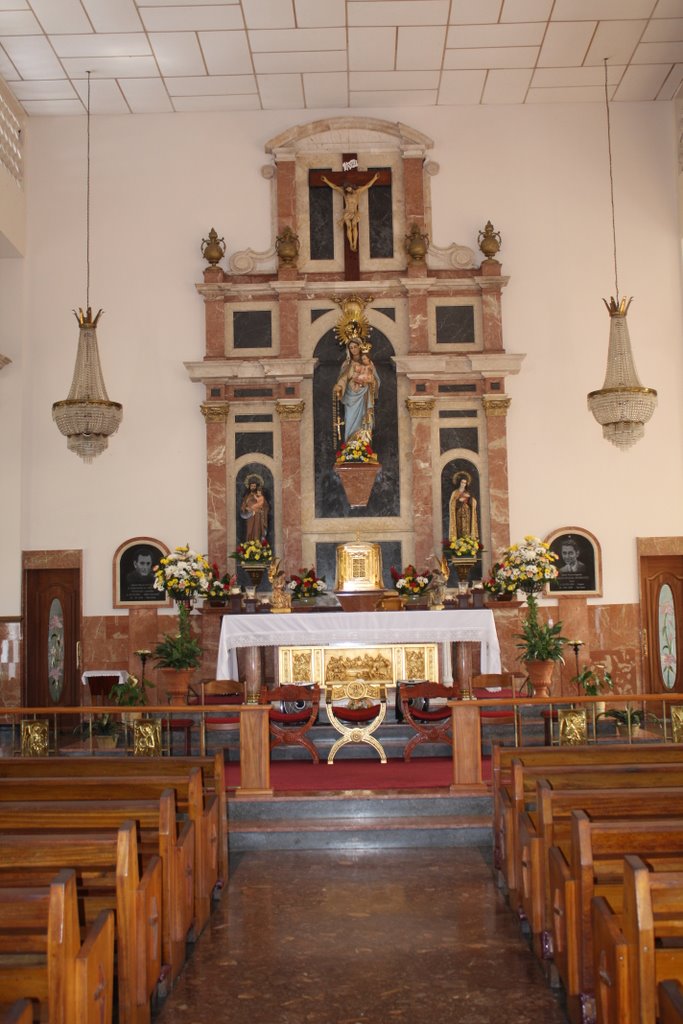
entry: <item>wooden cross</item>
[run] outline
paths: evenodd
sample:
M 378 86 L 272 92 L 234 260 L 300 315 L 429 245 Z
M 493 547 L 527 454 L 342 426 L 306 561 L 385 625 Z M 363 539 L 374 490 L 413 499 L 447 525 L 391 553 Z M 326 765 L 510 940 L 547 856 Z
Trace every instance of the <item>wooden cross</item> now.
M 391 185 L 391 170 L 387 169 L 375 172 L 357 170 L 358 163 L 356 153 L 342 154 L 342 171 L 338 172 L 326 171 L 309 171 L 309 187 L 335 187 L 344 191 L 348 188 L 355 190 L 361 189 L 365 190 L 375 184 L 386 185 Z M 344 242 L 344 271 L 346 280 L 359 280 L 360 276 L 359 265 L 359 248 L 358 244 L 352 249 L 349 226 L 345 223 L 343 232 Z M 347 206 L 345 201 L 344 206 L 346 212 Z

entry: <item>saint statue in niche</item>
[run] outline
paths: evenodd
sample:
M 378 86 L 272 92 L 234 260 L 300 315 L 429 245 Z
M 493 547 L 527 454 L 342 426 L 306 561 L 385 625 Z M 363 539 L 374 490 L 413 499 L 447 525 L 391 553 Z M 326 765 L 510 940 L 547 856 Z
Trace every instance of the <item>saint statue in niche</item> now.
M 344 440 L 347 444 L 351 441 L 358 440 L 369 445 L 372 443 L 375 401 L 379 391 L 380 381 L 379 376 L 370 356 L 370 345 L 357 337 L 349 340 L 347 344 L 347 354 L 334 387 L 335 406 L 338 401 L 344 406 Z M 335 416 L 338 440 L 341 440 L 341 423 L 338 416 Z
M 328 186 L 341 194 L 344 202 L 344 211 L 340 223 L 346 227 L 348 243 L 352 252 L 357 251 L 358 241 L 358 227 L 360 220 L 359 204 L 361 195 L 369 189 L 379 179 L 379 172 L 376 172 L 372 179 L 363 185 L 355 186 L 348 184 L 341 186 L 333 182 L 323 175 L 320 179 Z
M 479 531 L 477 515 L 477 499 L 468 491 L 472 481 L 471 475 L 465 470 L 454 473 L 453 479 L 454 488 L 449 501 L 449 539 L 454 539 L 466 536 L 470 536 L 479 539 Z
M 246 481 L 246 490 L 240 506 L 240 517 L 246 522 L 245 535 L 245 540 L 263 540 L 267 533 L 269 512 L 269 504 L 263 492 L 263 480 L 256 474 L 249 476 Z

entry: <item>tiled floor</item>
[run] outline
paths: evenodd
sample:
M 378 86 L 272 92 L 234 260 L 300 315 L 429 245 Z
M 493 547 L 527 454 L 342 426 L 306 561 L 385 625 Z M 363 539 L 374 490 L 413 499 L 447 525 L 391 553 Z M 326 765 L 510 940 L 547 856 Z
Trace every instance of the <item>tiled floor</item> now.
M 311 851 L 237 854 L 233 859 L 231 881 L 157 1021 L 162 1024 L 377 1024 L 566 1024 L 565 1016 L 494 883 L 486 849 L 462 848 L 344 852 Z

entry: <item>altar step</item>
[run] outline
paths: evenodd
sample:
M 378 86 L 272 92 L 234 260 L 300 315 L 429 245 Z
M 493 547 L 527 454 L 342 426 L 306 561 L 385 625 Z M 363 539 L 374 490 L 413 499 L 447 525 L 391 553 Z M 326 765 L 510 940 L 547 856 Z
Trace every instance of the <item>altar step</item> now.
M 229 840 L 231 852 L 289 850 L 370 850 L 412 847 L 488 846 L 491 842 L 492 798 L 486 795 L 453 796 L 409 793 L 386 795 L 380 793 L 367 797 L 350 797 L 343 795 L 274 797 L 270 799 L 249 800 L 238 798 L 229 800 Z

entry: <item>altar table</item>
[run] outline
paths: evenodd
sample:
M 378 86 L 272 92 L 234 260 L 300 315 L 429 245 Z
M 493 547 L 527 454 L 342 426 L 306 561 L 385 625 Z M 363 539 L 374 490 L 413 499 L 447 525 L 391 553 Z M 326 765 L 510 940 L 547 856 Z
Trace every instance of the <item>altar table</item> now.
M 441 681 L 448 685 L 452 684 L 451 643 L 461 641 L 481 643 L 481 672 L 488 674 L 501 672 L 500 651 L 493 614 L 490 609 L 479 610 L 447 609 L 437 611 L 407 610 L 392 612 L 357 612 L 225 615 L 222 620 L 217 666 L 217 678 L 237 678 L 236 649 L 254 647 L 357 645 L 361 646 L 382 643 L 438 643 L 442 645 Z

